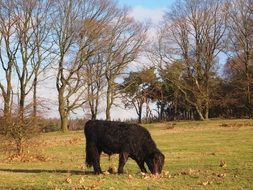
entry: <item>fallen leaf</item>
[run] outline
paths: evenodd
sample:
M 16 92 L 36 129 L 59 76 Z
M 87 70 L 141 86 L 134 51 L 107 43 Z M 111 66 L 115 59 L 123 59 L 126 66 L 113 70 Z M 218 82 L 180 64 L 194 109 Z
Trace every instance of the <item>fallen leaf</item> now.
M 220 163 L 220 165 L 218 166 L 222 167 L 226 167 L 227 166 L 224 160 L 221 160 Z
M 225 173 L 221 173 L 221 174 L 216 175 L 221 178 L 227 177 L 226 176 L 226 174 Z
M 109 167 L 109 169 L 107 171 L 112 174 L 116 174 L 117 173 L 117 169 L 114 165 L 114 167 Z
M 143 172 L 142 173 L 141 171 L 141 175 L 144 176 L 147 174 Z
M 143 178 L 145 179 L 149 179 L 149 176 L 147 175 Z
M 84 177 L 81 177 L 79 181 L 80 184 L 84 183 L 85 179 L 84 181 Z
M 192 175 L 194 172 L 194 170 L 190 168 L 189 170 L 183 171 L 180 173 L 183 175 Z
M 169 175 L 169 171 L 163 171 L 163 175 L 168 176 Z
M 153 174 L 150 176 L 154 179 L 160 178 L 160 175 L 158 174 Z
M 83 165 L 79 168 L 82 170 L 85 170 L 86 169 L 85 165 Z
M 107 171 L 104 171 L 103 173 L 104 175 L 108 175 L 111 174 Z
M 100 188 L 97 184 L 93 184 L 91 187 L 92 190 L 99 190 Z
M 65 181 L 70 184 L 72 183 L 72 182 L 71 178 L 67 178 Z
M 202 185 L 205 186 L 209 184 L 209 182 L 207 180 L 206 182 L 202 182 Z

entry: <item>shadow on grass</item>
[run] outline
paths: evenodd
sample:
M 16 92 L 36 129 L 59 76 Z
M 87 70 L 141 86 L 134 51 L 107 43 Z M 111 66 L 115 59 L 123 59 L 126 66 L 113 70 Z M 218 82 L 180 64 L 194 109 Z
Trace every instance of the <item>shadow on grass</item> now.
M 62 173 L 78 175 L 95 175 L 94 172 L 90 171 L 73 170 L 62 170 L 56 169 L 56 170 L 40 169 L 0 169 L 0 171 L 6 172 L 21 173 Z

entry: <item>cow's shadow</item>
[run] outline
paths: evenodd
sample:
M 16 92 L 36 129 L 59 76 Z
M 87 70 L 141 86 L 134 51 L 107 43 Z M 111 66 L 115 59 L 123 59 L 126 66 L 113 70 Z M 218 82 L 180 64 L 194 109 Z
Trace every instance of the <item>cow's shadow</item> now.
M 74 170 L 70 170 L 54 169 L 50 170 L 52 169 L 1 169 L 0 167 L 0 173 L 1 171 L 4 172 L 23 173 L 53 173 L 57 174 L 58 173 L 62 173 L 77 175 L 94 175 L 94 172 L 90 171 Z

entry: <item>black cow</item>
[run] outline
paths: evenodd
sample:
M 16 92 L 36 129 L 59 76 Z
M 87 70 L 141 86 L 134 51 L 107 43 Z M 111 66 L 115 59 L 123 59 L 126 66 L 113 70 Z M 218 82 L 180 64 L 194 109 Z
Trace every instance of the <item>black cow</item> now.
M 95 174 L 101 173 L 100 160 L 100 156 L 102 151 L 107 154 L 110 155 L 118 153 L 119 155 L 119 160 L 118 173 L 123 173 L 123 168 L 128 158 L 129 157 L 136 161 L 142 172 L 147 172 L 144 163 L 146 163 L 150 171 L 154 174 L 161 173 L 164 163 L 164 156 L 157 148 L 155 143 L 152 139 L 150 133 L 144 128 L 139 125 L 135 124 L 129 124 L 122 122 L 107 121 L 97 120 L 91 120 L 86 123 L 84 130 L 86 139 L 86 165 L 89 167 L 93 166 Z

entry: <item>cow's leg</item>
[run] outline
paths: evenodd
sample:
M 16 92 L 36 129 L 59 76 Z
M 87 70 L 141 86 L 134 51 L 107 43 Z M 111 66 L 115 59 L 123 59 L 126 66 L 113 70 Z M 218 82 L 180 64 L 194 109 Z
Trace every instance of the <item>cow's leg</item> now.
M 123 173 L 123 169 L 126 162 L 128 158 L 129 154 L 130 153 L 125 152 L 121 152 L 119 155 L 119 162 L 118 173 L 121 174 Z
M 100 165 L 100 157 L 101 151 L 96 148 L 98 147 L 94 146 L 93 145 L 92 152 L 93 162 L 93 166 L 95 174 L 99 174 L 103 172 L 102 171 Z
M 141 170 L 141 172 L 147 173 L 147 171 L 144 165 L 144 161 L 136 160 L 136 161 L 138 165 Z

